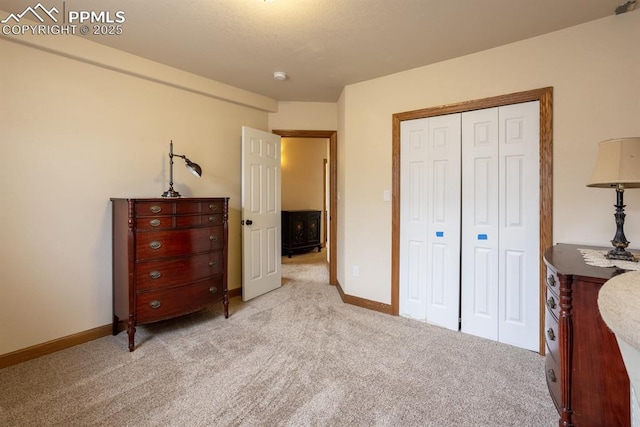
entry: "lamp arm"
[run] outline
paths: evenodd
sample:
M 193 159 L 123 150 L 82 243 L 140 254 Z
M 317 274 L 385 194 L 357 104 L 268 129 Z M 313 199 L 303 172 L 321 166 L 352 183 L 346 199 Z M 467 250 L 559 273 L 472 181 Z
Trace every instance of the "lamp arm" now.
M 162 194 L 162 197 L 181 197 L 179 193 L 173 189 L 173 166 L 174 162 L 173 157 L 179 157 L 185 160 L 187 168 L 195 175 L 198 177 L 200 177 L 202 173 L 201 167 L 197 164 L 190 161 L 185 155 L 175 154 L 173 152 L 173 143 L 171 140 L 170 145 L 169 156 L 170 160 L 169 164 L 170 168 L 170 175 L 169 190 L 168 190 Z

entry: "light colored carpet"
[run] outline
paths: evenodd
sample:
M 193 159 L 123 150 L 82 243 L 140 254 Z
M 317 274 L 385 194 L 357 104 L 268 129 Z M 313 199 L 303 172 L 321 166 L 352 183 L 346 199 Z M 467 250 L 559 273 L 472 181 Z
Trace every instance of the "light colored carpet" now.
M 544 359 L 535 353 L 407 319 L 390 316 L 342 303 L 336 288 L 329 286 L 324 254 L 313 253 L 283 259 L 283 287 L 247 303 L 233 298 L 229 318 L 225 320 L 220 306 L 178 319 L 137 328 L 135 352 L 129 353 L 124 332 L 0 370 L 0 426 L 405 426 L 557 426 L 557 414 L 545 386 Z

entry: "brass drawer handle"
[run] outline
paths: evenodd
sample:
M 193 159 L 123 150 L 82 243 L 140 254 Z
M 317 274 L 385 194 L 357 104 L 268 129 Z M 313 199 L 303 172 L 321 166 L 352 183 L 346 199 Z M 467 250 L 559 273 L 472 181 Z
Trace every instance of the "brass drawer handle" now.
M 162 245 L 161 242 L 157 241 L 152 241 L 149 245 L 151 249 L 157 250 L 157 249 L 161 248 Z
M 162 208 L 161 207 L 157 205 L 154 205 L 150 207 L 151 212 L 154 213 L 158 214 L 157 213 L 161 212 Z
M 209 267 L 213 268 L 217 267 L 217 262 L 212 260 L 213 261 L 209 261 Z
M 218 207 L 217 204 L 211 203 L 209 205 L 209 209 L 213 211 L 216 211 Z
M 149 277 L 152 279 L 157 279 L 161 277 L 162 275 L 160 271 L 154 270 L 149 273 Z
M 154 219 L 150 221 L 150 224 L 152 227 L 156 227 L 160 226 L 160 220 L 158 219 Z
M 209 238 L 211 242 L 216 242 L 218 241 L 218 237 L 216 236 L 211 235 Z
M 209 291 L 211 294 L 215 294 L 217 292 L 217 288 L 215 287 L 211 287 L 210 286 Z
M 151 304 L 149 304 L 152 309 L 156 309 L 160 308 L 161 304 L 161 302 L 157 300 L 154 300 L 149 303 Z
M 216 221 L 216 217 L 214 216 L 209 216 L 209 222 L 212 223 Z
M 555 287 L 556 284 L 555 279 L 553 275 L 549 275 L 547 279 L 547 284 L 552 287 Z
M 557 379 L 555 373 L 553 369 L 549 369 L 547 372 L 547 376 L 548 380 L 552 382 L 556 382 Z
M 551 297 L 547 300 L 547 304 L 551 309 L 555 309 L 556 306 L 555 301 L 553 297 Z
M 547 335 L 550 340 L 553 341 L 554 341 L 556 337 L 554 332 L 552 328 L 549 328 L 547 331 Z

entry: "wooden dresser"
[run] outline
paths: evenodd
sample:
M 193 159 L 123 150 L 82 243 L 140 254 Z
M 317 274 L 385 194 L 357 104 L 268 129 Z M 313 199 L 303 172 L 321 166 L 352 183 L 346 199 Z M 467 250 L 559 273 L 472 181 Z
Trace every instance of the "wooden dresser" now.
M 228 198 L 128 199 L 112 198 L 113 218 L 113 334 L 118 334 L 120 320 L 126 320 L 130 352 L 135 348 L 134 339 L 136 325 L 160 321 L 200 310 L 215 302 L 222 301 L 225 317 L 228 317 L 228 303 L 227 284 Z
M 290 258 L 293 252 L 317 248 L 320 252 L 322 248 L 321 235 L 321 211 L 311 210 L 299 210 L 295 211 L 281 211 L 282 231 L 282 252 L 287 254 Z
M 594 427 L 630 426 L 630 406 L 629 381 L 615 336 L 606 325 L 600 315 L 597 302 L 598 292 L 606 281 L 623 271 L 613 268 L 596 267 L 587 265 L 578 249 L 608 249 L 578 245 L 558 244 L 548 249 L 544 256 L 547 271 L 545 332 L 546 342 L 546 379 L 551 396 L 559 413 L 559 426 Z

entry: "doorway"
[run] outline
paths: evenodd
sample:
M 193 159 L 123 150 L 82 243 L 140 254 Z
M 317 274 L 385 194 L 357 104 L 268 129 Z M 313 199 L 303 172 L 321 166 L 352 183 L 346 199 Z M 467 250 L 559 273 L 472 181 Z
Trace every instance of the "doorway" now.
M 329 140 L 329 157 L 328 162 L 329 168 L 329 214 L 327 219 L 329 232 L 329 283 L 332 285 L 337 285 L 337 160 L 337 131 L 307 130 L 272 130 L 271 132 L 284 138 L 320 138 Z
M 540 326 L 539 353 L 544 354 L 544 337 L 542 333 L 544 329 L 544 280 L 546 276 L 542 256 L 544 250 L 552 244 L 552 95 L 554 90 L 550 87 L 495 97 L 400 113 L 393 115 L 392 168 L 392 274 L 391 299 L 393 315 L 399 315 L 400 257 L 400 196 L 401 192 L 400 179 L 400 130 L 402 121 L 446 115 L 533 101 L 540 101 L 540 146 L 540 195 L 539 202 L 540 206 L 539 227 L 539 262 L 540 274 L 539 293 L 540 305 L 539 322 Z

